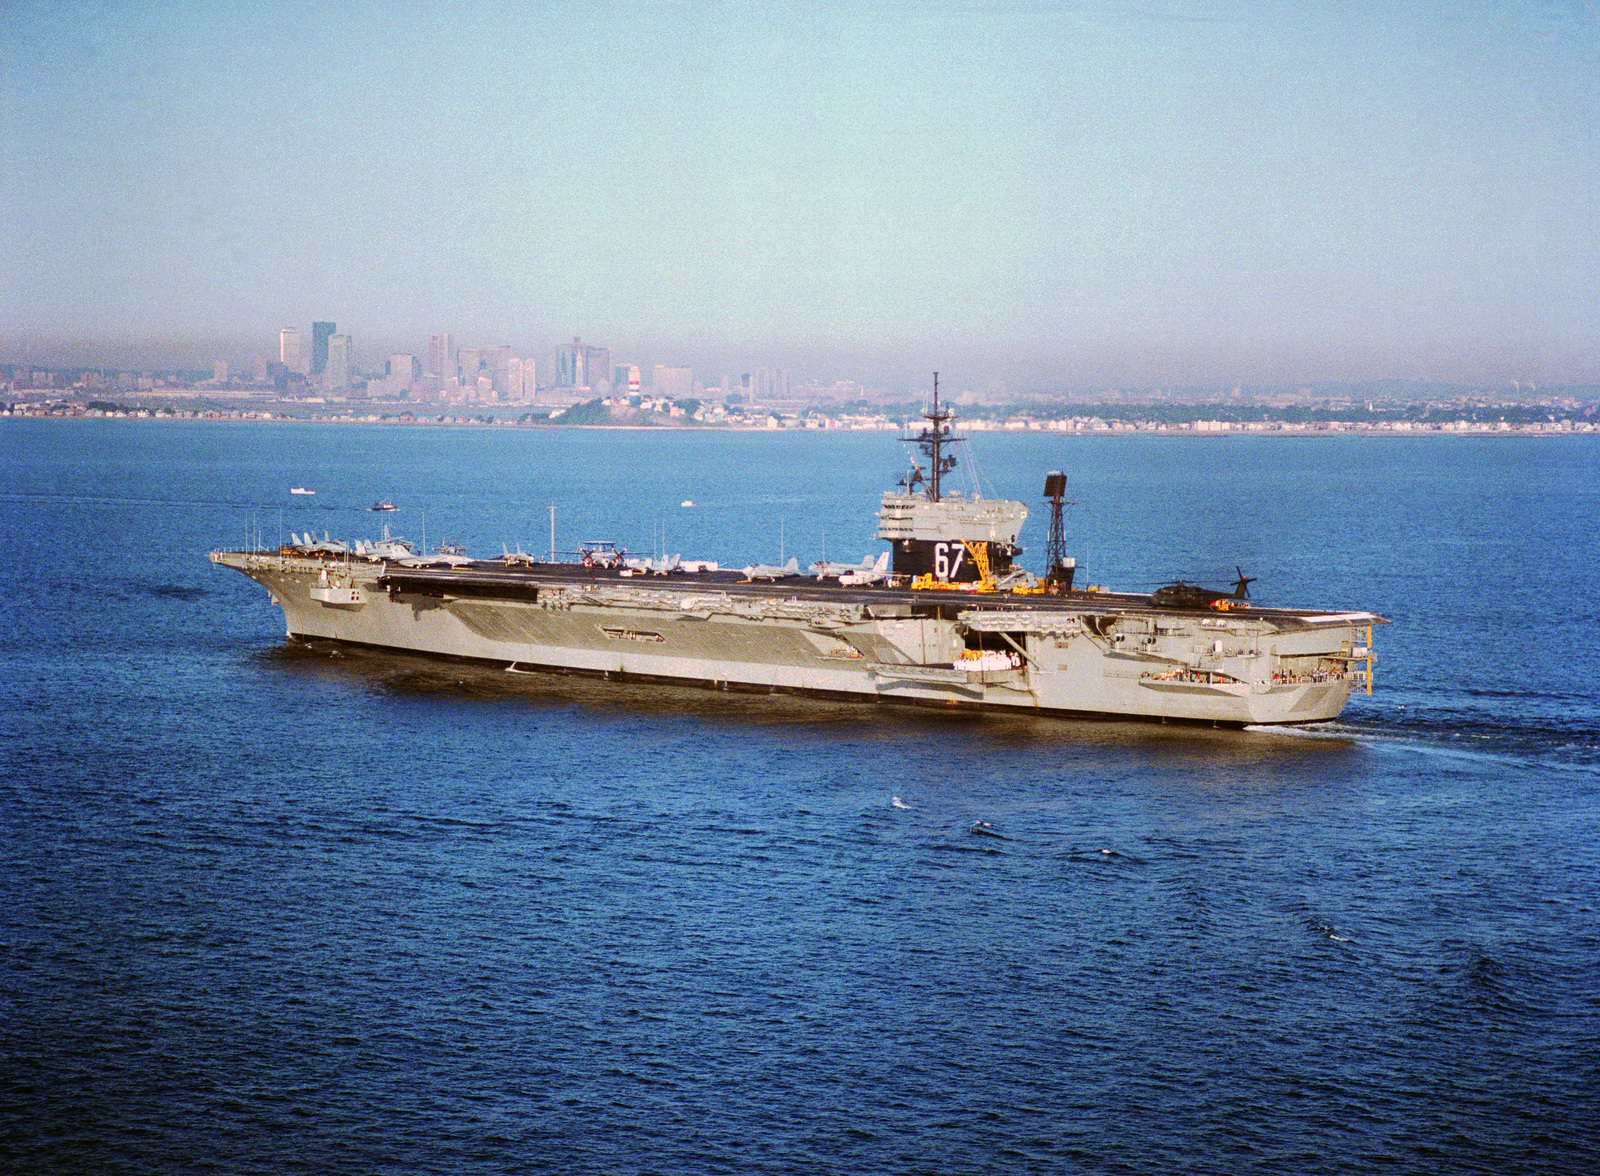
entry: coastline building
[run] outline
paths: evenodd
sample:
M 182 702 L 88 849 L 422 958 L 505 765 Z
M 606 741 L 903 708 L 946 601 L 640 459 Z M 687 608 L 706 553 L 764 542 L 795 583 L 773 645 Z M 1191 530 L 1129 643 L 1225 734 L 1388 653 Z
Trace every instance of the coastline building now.
M 536 396 L 536 385 L 535 378 L 536 366 L 534 360 L 511 357 L 507 360 L 507 377 L 506 398 L 513 402 L 532 402 Z
M 655 396 L 677 399 L 691 397 L 693 390 L 692 368 L 684 367 L 670 367 L 662 365 L 653 365 L 652 385 Z
M 330 341 L 336 332 L 336 324 L 331 322 L 312 322 L 312 336 L 311 375 L 324 374 L 329 358 Z
M 323 371 L 323 385 L 325 389 L 346 389 L 350 388 L 351 360 L 351 339 L 349 335 L 332 334 L 327 337 Z
M 597 347 L 585 347 L 584 369 L 589 386 L 598 393 L 605 394 L 610 393 L 612 381 L 611 354 L 609 348 Z
M 789 393 L 788 375 L 784 369 L 757 369 L 750 392 L 755 400 L 769 403 L 774 400 L 787 400 Z
M 390 355 L 388 363 L 388 376 L 391 381 L 398 381 L 407 386 L 418 376 L 418 361 L 413 354 L 397 354 Z
M 387 374 L 381 379 L 369 379 L 367 383 L 367 393 L 369 397 L 391 397 L 397 399 L 410 398 L 420 374 L 420 364 L 415 355 L 397 353 L 389 356 L 387 364 Z
M 587 350 L 582 343 L 581 337 L 574 337 L 570 345 L 564 344 L 559 347 L 557 360 L 558 364 L 557 387 L 571 389 L 587 387 Z
M 436 378 L 442 381 L 455 378 L 457 373 L 454 357 L 452 336 L 446 332 L 430 336 L 425 374 Z
M 558 350 L 558 371 L 556 387 L 570 389 L 591 389 L 608 393 L 613 381 L 611 353 L 609 348 L 584 345 L 580 337 L 575 336 L 570 344 L 564 344 Z
M 280 361 L 290 374 L 303 374 L 301 344 L 299 333 L 296 327 L 285 327 L 280 332 Z
M 482 366 L 482 349 L 472 348 L 459 348 L 456 353 L 457 377 L 459 384 L 459 390 L 468 399 L 474 399 L 477 394 L 479 377 Z
M 511 348 L 507 346 L 482 348 L 485 375 L 489 378 L 494 397 L 502 401 L 511 399 L 509 366 L 512 358 Z

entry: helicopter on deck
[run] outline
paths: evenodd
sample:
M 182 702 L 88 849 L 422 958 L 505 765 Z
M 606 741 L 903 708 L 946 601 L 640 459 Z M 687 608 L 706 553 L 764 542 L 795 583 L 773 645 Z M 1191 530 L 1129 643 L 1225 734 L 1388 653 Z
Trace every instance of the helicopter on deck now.
M 1211 608 L 1220 610 L 1235 606 L 1233 602 L 1249 601 L 1249 585 L 1257 579 L 1245 576 L 1240 567 L 1236 566 L 1238 576 L 1232 592 L 1209 589 L 1177 580 L 1158 588 L 1149 598 L 1151 604 L 1157 607 L 1187 609 L 1200 609 Z

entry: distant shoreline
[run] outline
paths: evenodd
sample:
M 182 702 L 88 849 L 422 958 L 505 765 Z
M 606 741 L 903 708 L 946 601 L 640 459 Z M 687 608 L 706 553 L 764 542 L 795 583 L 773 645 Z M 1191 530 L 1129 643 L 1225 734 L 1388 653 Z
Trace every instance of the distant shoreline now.
M 707 433 L 825 434 L 905 432 L 909 424 L 809 426 L 790 424 L 775 426 L 716 422 L 679 425 L 635 423 L 601 424 L 565 424 L 555 421 L 434 415 L 411 418 L 336 415 L 304 417 L 243 410 L 138 410 L 126 412 L 56 410 L 48 411 L 0 411 L 0 420 L 101 421 L 310 425 L 593 431 L 674 434 Z M 1149 436 L 1206 439 L 1242 437 L 1297 438 L 1356 436 L 1375 438 L 1444 437 L 1555 437 L 1600 435 L 1600 422 L 1514 423 L 1455 421 L 1435 423 L 1398 422 L 1403 428 L 1390 423 L 1249 421 L 1250 427 L 1200 428 L 1134 419 L 1098 427 L 1054 428 L 1045 423 L 1033 423 L 1028 427 L 991 427 L 985 422 L 962 421 L 961 428 L 971 434 L 1037 435 L 1055 438 Z

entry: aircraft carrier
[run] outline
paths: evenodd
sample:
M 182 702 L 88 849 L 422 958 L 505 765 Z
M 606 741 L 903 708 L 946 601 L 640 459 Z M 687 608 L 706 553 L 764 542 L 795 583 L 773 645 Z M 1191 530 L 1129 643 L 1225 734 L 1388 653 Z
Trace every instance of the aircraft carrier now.
M 577 562 L 541 561 L 519 553 L 475 561 L 454 550 L 418 555 L 402 541 L 347 544 L 308 535 L 278 549 L 212 551 L 210 559 L 260 582 L 284 613 L 290 639 L 329 641 L 489 663 L 517 673 L 585 674 L 615 680 L 683 683 L 721 690 L 803 694 L 866 702 L 1229 726 L 1315 723 L 1337 718 L 1354 689 L 1372 690 L 1374 613 L 1255 607 L 1245 576 L 1229 594 L 1176 583 L 1150 595 L 1073 589 L 1074 567 L 1061 542 L 1062 474 L 1049 474 L 1045 497 L 1053 508 L 1046 578 L 1039 580 L 1012 563 L 1027 507 L 1017 502 L 944 493 L 943 478 L 956 465 L 950 412 L 938 406 L 936 382 L 934 405 L 916 442 L 928 460 L 883 497 L 877 537 L 890 542 L 894 565 L 812 565 L 821 575 L 803 578 L 796 565 L 715 570 L 670 560 L 627 560 L 608 545 L 590 545 Z

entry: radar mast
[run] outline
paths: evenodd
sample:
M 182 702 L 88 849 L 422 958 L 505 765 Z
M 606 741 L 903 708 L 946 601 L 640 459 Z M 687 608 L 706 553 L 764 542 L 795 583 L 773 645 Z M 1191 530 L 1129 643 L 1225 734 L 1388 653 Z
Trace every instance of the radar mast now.
M 953 453 L 947 456 L 942 453 L 943 446 L 955 444 L 965 439 L 953 435 L 949 423 L 955 414 L 950 410 L 941 408 L 939 402 L 939 373 L 933 372 L 933 408 L 921 414 L 930 426 L 914 437 L 903 438 L 918 445 L 929 461 L 928 489 L 925 496 L 932 502 L 941 502 L 941 475 L 954 469 L 958 460 Z M 920 468 L 912 474 L 908 489 L 912 488 L 921 477 Z

